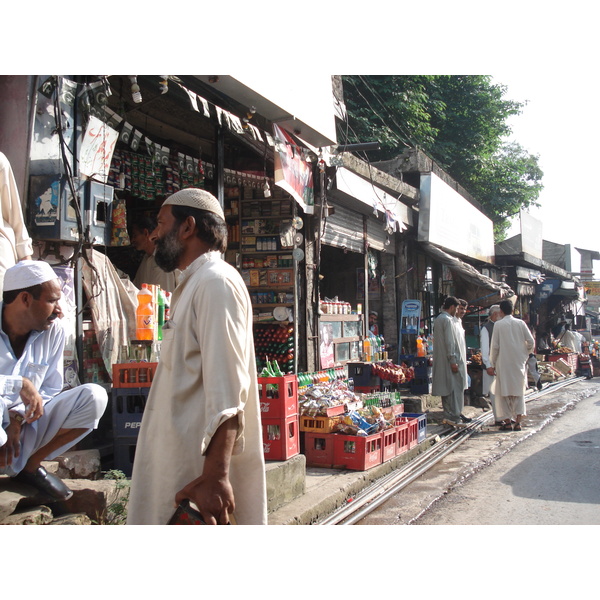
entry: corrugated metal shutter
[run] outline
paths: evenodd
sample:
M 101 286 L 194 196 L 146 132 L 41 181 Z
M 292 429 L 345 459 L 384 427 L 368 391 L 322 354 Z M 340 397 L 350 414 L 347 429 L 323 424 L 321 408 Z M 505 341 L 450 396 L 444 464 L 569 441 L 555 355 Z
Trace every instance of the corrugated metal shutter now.
M 352 252 L 364 253 L 364 237 L 363 216 L 356 212 L 335 204 L 335 213 L 326 218 L 325 230 L 321 241 L 325 244 L 340 248 L 345 248 Z
M 381 251 L 385 249 L 386 252 L 394 252 L 395 240 L 393 234 L 388 236 L 385 230 L 385 221 L 382 219 L 377 219 L 373 216 L 369 216 L 367 222 L 367 241 L 370 248 Z M 385 242 L 389 237 L 390 244 L 386 247 Z

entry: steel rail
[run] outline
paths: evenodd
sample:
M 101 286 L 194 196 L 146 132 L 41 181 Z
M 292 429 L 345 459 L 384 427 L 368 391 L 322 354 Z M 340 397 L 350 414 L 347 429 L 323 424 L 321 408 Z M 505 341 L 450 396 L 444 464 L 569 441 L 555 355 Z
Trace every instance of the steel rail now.
M 493 412 L 485 412 L 461 429 L 450 429 L 432 446 L 402 468 L 391 473 L 367 488 L 350 502 L 317 523 L 319 525 L 351 525 L 361 520 L 422 475 L 456 449 L 482 427 L 493 417 Z M 532 393 L 526 397 L 526 403 L 585 379 L 584 376 L 550 384 L 540 391 Z

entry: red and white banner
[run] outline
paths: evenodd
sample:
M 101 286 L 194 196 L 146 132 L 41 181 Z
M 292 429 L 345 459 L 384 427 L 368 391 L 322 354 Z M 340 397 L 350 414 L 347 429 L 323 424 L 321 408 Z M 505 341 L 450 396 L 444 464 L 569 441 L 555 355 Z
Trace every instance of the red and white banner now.
M 302 157 L 302 150 L 288 134 L 274 123 L 274 138 L 275 143 L 274 162 L 275 171 L 274 176 L 275 184 L 285 190 L 294 198 L 307 214 L 314 214 L 314 193 L 312 165 Z

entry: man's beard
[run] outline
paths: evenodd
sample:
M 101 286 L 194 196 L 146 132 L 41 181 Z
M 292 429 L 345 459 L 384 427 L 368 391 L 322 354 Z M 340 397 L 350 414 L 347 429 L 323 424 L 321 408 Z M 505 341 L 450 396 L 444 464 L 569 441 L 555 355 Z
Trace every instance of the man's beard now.
M 183 246 L 177 238 L 177 230 L 173 229 L 166 235 L 162 238 L 156 241 L 155 259 L 156 263 L 163 271 L 171 272 L 178 268 L 180 258 L 183 252 Z

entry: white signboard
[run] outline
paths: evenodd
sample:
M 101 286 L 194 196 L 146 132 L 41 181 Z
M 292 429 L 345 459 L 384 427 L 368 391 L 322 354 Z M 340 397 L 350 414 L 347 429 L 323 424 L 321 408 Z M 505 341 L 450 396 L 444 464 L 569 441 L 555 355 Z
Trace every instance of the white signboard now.
M 522 251 L 535 257 L 541 259 L 543 258 L 543 247 L 542 226 L 542 222 L 532 216 L 528 213 L 521 211 L 520 216 L 521 241 Z
M 490 263 L 494 262 L 494 244 L 493 225 L 492 221 L 455 190 L 432 172 L 421 176 L 419 214 L 418 240 L 435 244 L 443 248 L 468 257 Z
M 85 176 L 100 182 L 106 183 L 115 146 L 119 136 L 118 132 L 96 117 L 91 116 L 89 120 L 80 150 L 79 163 L 80 173 Z

